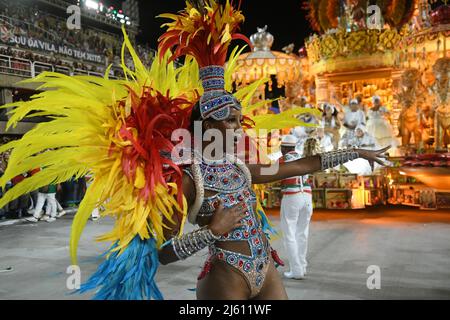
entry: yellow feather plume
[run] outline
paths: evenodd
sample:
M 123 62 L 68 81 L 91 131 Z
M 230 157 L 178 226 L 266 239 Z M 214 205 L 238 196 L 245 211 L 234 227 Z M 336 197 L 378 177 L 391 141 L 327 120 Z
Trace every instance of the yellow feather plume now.
M 0 152 L 12 150 L 8 166 L 0 181 L 0 185 L 4 186 L 12 177 L 38 168 L 42 170 L 13 187 L 0 200 L 0 207 L 24 194 L 52 183 L 57 183 L 84 176 L 88 172 L 92 173 L 93 179 L 73 221 L 70 244 L 70 251 L 73 262 L 76 263 L 77 246 L 82 232 L 93 209 L 101 204 L 106 209 L 101 215 L 110 215 L 116 219 L 115 229 L 98 239 L 118 242 L 117 250 L 123 250 L 137 234 L 143 239 L 155 237 L 159 246 L 163 243 L 163 218 L 172 221 L 173 214 L 181 213 L 184 219 L 188 213 L 185 198 L 181 207 L 177 201 L 176 196 L 180 191 L 174 183 L 163 185 L 157 181 L 154 187 L 155 193 L 146 200 L 139 197 L 146 178 L 140 166 L 133 181 L 123 175 L 121 159 L 126 147 L 131 145 L 130 141 L 124 140 L 119 131 L 129 115 L 132 102 L 130 92 L 134 92 L 138 97 L 148 86 L 172 99 L 182 96 L 191 100 L 198 96 L 192 89 L 193 73 L 199 72 L 192 60 L 177 70 L 172 63 L 167 63 L 170 57 L 166 55 L 162 61 L 156 59 L 150 69 L 146 69 L 138 57 L 124 30 L 124 43 L 122 51 L 122 62 L 127 49 L 133 60 L 134 66 L 133 71 L 121 63 L 127 80 L 113 80 L 108 78 L 107 72 L 103 78 L 88 76 L 68 76 L 56 73 L 46 72 L 24 82 L 41 85 L 37 88 L 44 91 L 33 96 L 30 101 L 7 104 L 0 108 L 12 108 L 7 128 L 13 127 L 24 118 L 31 117 L 30 112 L 34 112 L 51 118 L 51 121 L 38 124 L 17 141 L 13 141 L 0 147 Z

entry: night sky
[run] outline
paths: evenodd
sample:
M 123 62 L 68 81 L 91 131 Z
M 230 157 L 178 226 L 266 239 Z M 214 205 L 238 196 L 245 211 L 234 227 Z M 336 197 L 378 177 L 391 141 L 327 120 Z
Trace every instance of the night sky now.
M 305 17 L 307 12 L 302 9 L 302 0 L 280 0 L 276 1 L 260 0 L 242 0 L 241 9 L 246 19 L 240 31 L 248 37 L 257 31 L 256 28 L 268 25 L 268 31 L 274 36 L 275 40 L 272 49 L 280 51 L 285 46 L 291 43 L 295 43 L 295 53 L 304 43 L 304 39 L 308 37 L 312 32 L 308 22 Z M 140 29 L 142 30 L 138 39 L 147 42 L 153 48 L 157 48 L 157 39 L 162 33 L 160 26 L 166 19 L 155 18 L 158 14 L 170 12 L 174 13 L 184 8 L 185 4 L 184 0 L 140 0 Z M 241 45 L 245 43 L 236 40 L 234 44 Z

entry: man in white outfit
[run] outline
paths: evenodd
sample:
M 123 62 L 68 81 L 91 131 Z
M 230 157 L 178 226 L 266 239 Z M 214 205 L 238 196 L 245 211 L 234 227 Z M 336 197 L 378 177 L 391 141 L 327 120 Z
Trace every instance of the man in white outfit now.
M 283 241 L 288 257 L 290 270 L 284 273 L 284 276 L 291 279 L 303 279 L 306 272 L 307 263 L 306 259 L 307 249 L 307 244 L 309 229 L 309 225 L 313 210 L 312 201 L 312 192 L 307 180 L 308 176 L 298 176 L 282 180 L 281 185 L 282 198 L 281 205 L 281 222 L 280 226 L 283 233 Z M 292 135 L 286 135 L 282 137 L 281 146 L 281 151 L 283 155 L 280 161 L 284 162 L 288 162 L 296 160 L 300 158 L 300 154 L 295 151 L 295 147 L 297 143 L 297 138 Z
M 358 102 L 355 98 L 350 101 L 350 107 L 345 112 L 343 123 L 343 125 L 346 129 L 340 140 L 341 147 L 347 147 L 350 143 L 350 142 L 354 137 L 356 127 L 360 125 L 365 125 L 366 121 L 364 112 L 360 110 L 358 106 Z
M 334 148 L 333 144 L 332 139 L 329 135 L 325 133 L 324 127 L 321 124 L 320 126 L 316 128 L 316 130 L 315 135 L 311 136 L 318 140 L 321 148 L 323 152 L 328 152 L 333 150 Z
M 65 215 L 66 213 L 66 212 L 57 199 L 56 198 L 57 212 L 57 216 L 55 217 L 59 218 Z
M 355 130 L 355 134 L 353 138 L 348 142 L 348 147 L 361 148 L 372 150 L 379 148 L 375 139 L 375 138 L 368 133 L 366 127 L 363 125 L 358 125 Z M 378 164 L 374 162 L 374 168 L 372 168 L 368 161 L 364 159 L 356 159 L 343 164 L 350 173 L 354 173 L 360 175 L 371 175 L 374 169 L 379 168 Z
M 57 214 L 56 193 L 57 189 L 57 185 L 51 184 L 50 185 L 40 188 L 38 193 L 37 202 L 34 211 L 33 217 L 28 218 L 25 220 L 32 222 L 36 222 L 40 220 L 44 220 L 48 222 L 52 222 L 56 220 Z M 46 212 L 44 218 L 43 215 L 42 208 L 46 203 Z
M 92 212 L 91 215 L 91 219 L 92 221 L 96 221 L 100 219 L 100 215 L 99 210 L 97 207 L 95 207 Z M 92 178 L 93 178 L 91 173 L 89 173 L 83 178 L 87 180 L 86 181 L 87 189 L 92 183 Z
M 316 128 L 312 126 L 311 127 L 305 126 L 297 126 L 292 129 L 290 133 L 294 136 L 296 137 L 298 143 L 297 144 L 295 151 L 296 151 L 301 154 L 303 153 L 303 144 L 305 140 L 309 137 L 315 132 Z M 303 113 L 305 114 L 301 114 L 298 118 L 305 123 L 313 125 L 314 124 L 319 124 L 319 120 L 311 113 Z M 313 109 L 312 105 L 306 103 L 305 108 Z

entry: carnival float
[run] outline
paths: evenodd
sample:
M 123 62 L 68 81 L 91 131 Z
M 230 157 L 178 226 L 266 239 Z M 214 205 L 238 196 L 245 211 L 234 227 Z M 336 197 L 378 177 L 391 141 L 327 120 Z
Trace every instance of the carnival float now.
M 233 76 L 237 86 L 266 77 L 270 77 L 270 82 L 261 88 L 258 100 L 278 98 L 278 111 L 268 106 L 254 113 L 276 112 L 309 105 L 323 113 L 325 105 L 332 105 L 339 113 L 341 122 L 346 108 L 352 99 L 357 99 L 365 111 L 376 109 L 373 97 L 378 97 L 386 111 L 382 116 L 392 129 L 392 148 L 389 153 L 392 167 L 378 169 L 371 173 L 350 172 L 343 167 L 311 176 L 315 207 L 335 209 L 362 208 L 373 205 L 398 204 L 420 207 L 421 209 L 450 208 L 450 108 L 448 99 L 450 64 L 449 49 L 450 27 L 450 7 L 446 1 L 426 0 L 313 0 L 304 2 L 304 9 L 308 10 L 308 18 L 314 33 L 305 42 L 297 54 L 293 53 L 294 45 L 285 46 L 284 53 L 269 50 L 274 39 L 265 26 L 251 37 L 254 47 L 252 52 L 242 54 L 238 59 L 240 67 Z M 277 206 L 279 202 L 278 185 L 270 185 L 265 188 L 267 207 Z

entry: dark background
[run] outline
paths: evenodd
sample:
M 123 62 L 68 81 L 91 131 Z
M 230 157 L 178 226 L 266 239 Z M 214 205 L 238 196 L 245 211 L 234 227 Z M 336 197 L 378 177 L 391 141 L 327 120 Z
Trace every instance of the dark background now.
M 272 50 L 280 51 L 285 46 L 291 43 L 295 43 L 295 52 L 304 45 L 304 41 L 312 32 L 306 17 L 307 12 L 301 8 L 303 0 L 280 0 L 276 1 L 256 0 L 242 0 L 241 5 L 241 10 L 245 17 L 245 21 L 240 32 L 248 37 L 257 31 L 256 27 L 263 27 L 268 24 L 268 31 L 273 35 L 275 39 Z M 153 48 L 157 48 L 157 38 L 161 35 L 163 31 L 159 26 L 168 20 L 157 18 L 155 17 L 162 13 L 175 13 L 185 7 L 185 0 L 140 0 L 140 27 L 141 31 L 138 39 L 147 43 Z M 241 45 L 245 43 L 240 41 L 235 41 L 235 44 Z M 239 1 L 235 1 L 236 6 Z

